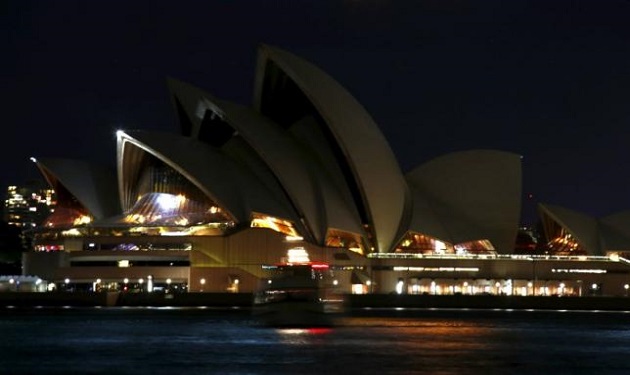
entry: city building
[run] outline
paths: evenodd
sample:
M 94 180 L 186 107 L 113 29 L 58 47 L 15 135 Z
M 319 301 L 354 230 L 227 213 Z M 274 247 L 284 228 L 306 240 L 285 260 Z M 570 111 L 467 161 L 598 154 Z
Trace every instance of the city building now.
M 43 187 L 39 181 L 33 181 L 20 186 L 12 185 L 8 187 L 4 207 L 4 219 L 8 224 L 25 229 L 29 229 L 34 228 L 42 224 L 47 217 L 54 211 L 56 203 L 56 197 L 55 193 L 52 189 Z
M 267 275 L 267 269 L 282 261 L 290 248 L 303 248 L 316 262 L 327 262 L 336 274 L 340 292 L 355 293 L 574 295 L 593 294 L 622 294 L 629 281 L 630 263 L 620 254 L 513 254 L 521 208 L 521 156 L 496 150 L 469 150 L 443 155 L 403 174 L 383 134 L 366 110 L 337 82 L 314 65 L 286 51 L 264 45 L 259 48 L 253 109 L 222 100 L 194 86 L 172 79 L 168 81 L 173 107 L 180 124 L 180 134 L 132 130 L 117 132 L 117 170 L 94 166 L 82 160 L 38 159 L 35 164 L 58 195 L 58 207 L 41 228 L 34 228 L 34 249 L 24 255 L 24 272 L 51 281 L 60 289 L 86 288 L 91 290 L 252 292 Z

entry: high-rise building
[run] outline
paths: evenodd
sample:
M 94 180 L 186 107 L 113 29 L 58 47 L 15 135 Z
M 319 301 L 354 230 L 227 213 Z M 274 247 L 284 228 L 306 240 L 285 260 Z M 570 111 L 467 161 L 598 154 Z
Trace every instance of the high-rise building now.
M 56 203 L 56 196 L 54 190 L 42 187 L 40 182 L 30 182 L 22 186 L 16 186 L 14 185 L 8 186 L 4 207 L 4 219 L 8 224 L 25 229 L 34 228 L 42 224 L 45 219 L 53 213 Z

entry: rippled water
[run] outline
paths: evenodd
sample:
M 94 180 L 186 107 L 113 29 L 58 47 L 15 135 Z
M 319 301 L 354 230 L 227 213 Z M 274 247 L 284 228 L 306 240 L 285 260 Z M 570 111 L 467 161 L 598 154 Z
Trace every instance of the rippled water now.
M 331 329 L 273 329 L 259 326 L 246 311 L 221 311 L 206 309 L 108 309 L 0 309 L 0 374 L 216 374 L 321 374 L 536 374 L 630 374 L 630 313 L 449 310 L 363 310 L 341 320 L 339 326 Z

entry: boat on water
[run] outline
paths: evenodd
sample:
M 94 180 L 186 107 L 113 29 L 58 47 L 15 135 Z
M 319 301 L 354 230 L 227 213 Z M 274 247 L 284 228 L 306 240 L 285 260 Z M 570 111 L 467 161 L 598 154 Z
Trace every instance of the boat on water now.
M 315 327 L 334 326 L 338 317 L 345 311 L 345 302 L 343 296 L 337 290 L 333 271 L 327 263 L 303 261 L 290 261 L 269 267 L 271 276 L 254 296 L 253 313 L 264 325 L 279 327 Z

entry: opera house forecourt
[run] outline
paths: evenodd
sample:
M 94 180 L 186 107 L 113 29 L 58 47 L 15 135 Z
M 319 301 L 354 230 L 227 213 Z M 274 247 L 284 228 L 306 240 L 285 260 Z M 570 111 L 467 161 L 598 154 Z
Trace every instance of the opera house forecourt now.
M 58 206 L 42 227 L 33 231 L 33 248 L 24 255 L 24 275 L 35 275 L 48 283 L 47 290 L 81 290 L 135 292 L 252 292 L 268 277 L 270 269 L 285 259 L 290 249 L 307 250 L 310 260 L 328 263 L 340 293 L 577 296 L 596 295 L 625 296 L 630 282 L 630 212 L 598 220 L 560 207 L 541 205 L 539 209 L 548 242 L 546 252 L 514 252 L 521 211 L 521 156 L 496 150 L 468 150 L 440 156 L 404 173 L 375 121 L 348 91 L 316 66 L 282 49 L 261 45 L 258 52 L 253 109 L 225 101 L 191 85 L 172 79 L 167 80 L 173 107 L 179 122 L 180 134 L 135 130 L 118 131 L 116 171 L 82 161 L 44 158 L 33 160 L 58 197 Z

